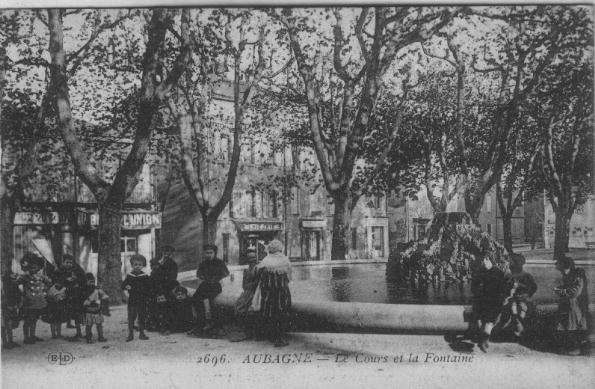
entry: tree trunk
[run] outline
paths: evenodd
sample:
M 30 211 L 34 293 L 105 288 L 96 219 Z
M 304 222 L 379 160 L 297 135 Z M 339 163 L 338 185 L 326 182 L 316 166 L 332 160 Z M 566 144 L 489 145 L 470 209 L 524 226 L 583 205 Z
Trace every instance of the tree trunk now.
M 197 268 L 200 263 L 204 260 L 204 252 L 203 248 L 205 244 L 209 244 L 216 245 L 217 229 L 217 223 L 218 215 L 216 216 L 208 212 L 201 212 L 202 226 L 203 229 L 202 234 L 202 243 L 199 248 L 199 252 L 200 254 L 197 263 Z M 217 253 L 218 257 L 220 255 L 219 250 Z
M 333 228 L 332 235 L 331 260 L 345 260 L 348 252 L 349 242 L 348 242 L 351 213 L 351 198 L 339 195 L 341 196 L 333 196 L 334 202 Z
M 203 244 L 216 244 L 217 224 L 217 218 L 212 215 L 207 216 L 203 215 L 202 217 L 203 225 L 203 230 L 202 234 Z
M 16 203 L 14 197 L 6 195 L 0 200 L 0 244 L 1 266 L 1 274 L 4 275 L 10 273 L 12 268 L 12 263 L 14 255 L 14 237 L 13 232 L 14 224 L 14 220 L 16 212 Z
M 513 253 L 512 240 L 512 213 L 502 213 L 503 233 L 503 243 L 505 247 L 509 252 L 509 253 Z M 497 224 L 496 227 L 497 229 Z
M 120 237 L 121 229 L 121 207 L 117 208 L 111 208 L 103 204 L 99 204 L 99 215 L 98 238 L 99 249 L 98 256 L 98 278 L 97 283 L 110 297 L 111 303 L 119 303 L 122 301 L 121 284 L 122 280 L 121 267 Z
M 565 209 L 556 209 L 555 212 L 555 226 L 554 249 L 554 259 L 557 260 L 561 256 L 568 252 L 569 239 L 570 221 L 572 214 Z

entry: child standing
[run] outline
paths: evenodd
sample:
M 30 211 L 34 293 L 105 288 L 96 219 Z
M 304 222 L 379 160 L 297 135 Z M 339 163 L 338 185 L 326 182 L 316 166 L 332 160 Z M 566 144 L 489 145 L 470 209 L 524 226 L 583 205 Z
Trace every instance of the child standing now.
M 66 289 L 66 298 L 65 302 L 69 320 L 75 320 L 76 335 L 70 339 L 77 342 L 82 336 L 81 327 L 84 315 L 84 310 L 83 303 L 86 296 L 82 296 L 87 284 L 84 270 L 79 265 L 75 263 L 74 257 L 68 254 L 63 256 L 62 263 L 54 277 L 62 283 Z
M 17 278 L 15 274 L 9 273 L 3 277 L 2 284 L 1 304 L 2 304 L 1 320 L 2 326 L 2 346 L 6 349 L 11 349 L 19 346 L 13 339 L 13 334 L 12 330 L 18 327 L 19 323 L 19 309 L 22 303 L 21 294 L 17 284 Z
M 31 344 L 43 340 L 35 335 L 37 321 L 40 317 L 42 312 L 47 306 L 46 296 L 48 287 L 50 280 L 45 276 L 41 272 L 43 265 L 43 259 L 32 253 L 27 253 L 21 260 L 21 268 L 27 272 L 19 278 L 18 283 L 23 289 L 24 298 L 23 303 L 23 313 L 24 321 L 23 328 L 25 344 Z
M 62 323 L 68 322 L 68 314 L 66 306 L 66 288 L 62 283 L 60 279 L 57 279 L 49 290 L 47 297 L 48 307 L 47 305 L 48 320 L 50 324 L 51 334 L 53 339 L 62 338 L 61 331 Z
M 139 322 L 139 339 L 144 340 L 150 339 L 144 333 L 148 301 L 152 293 L 152 282 L 148 274 L 144 273 L 142 270 L 146 265 L 146 260 L 144 256 L 136 254 L 129 259 L 133 270 L 127 275 L 122 284 L 122 289 L 128 302 L 128 324 L 129 334 L 126 340 L 128 342 L 134 340 L 134 323 L 137 317 Z
M 92 336 L 92 326 L 96 325 L 98 336 L 98 342 L 106 342 L 107 340 L 103 335 L 103 321 L 104 321 L 101 309 L 102 303 L 109 298 L 105 292 L 96 286 L 95 282 L 95 278 L 92 273 L 86 273 L 87 287 L 84 294 L 86 297 L 83 303 L 84 309 L 83 323 L 85 326 L 86 343 L 93 343 Z

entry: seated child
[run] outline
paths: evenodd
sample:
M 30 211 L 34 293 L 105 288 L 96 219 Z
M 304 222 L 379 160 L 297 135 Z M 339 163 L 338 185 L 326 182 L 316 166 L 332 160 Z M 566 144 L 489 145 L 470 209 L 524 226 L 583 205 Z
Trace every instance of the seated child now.
M 148 274 L 144 273 L 142 270 L 146 265 L 146 261 L 145 257 L 139 254 L 135 254 L 129 259 L 133 270 L 127 275 L 122 284 L 122 289 L 128 302 L 127 311 L 128 309 L 128 326 L 129 334 L 126 340 L 128 342 L 134 340 L 134 323 L 138 316 L 139 326 L 139 339 L 144 340 L 149 339 L 144 332 L 145 328 L 146 315 L 147 311 L 147 305 L 153 289 L 151 280 Z
M 18 327 L 20 319 L 19 318 L 19 310 L 22 302 L 21 293 L 17 284 L 17 274 L 9 273 L 2 278 L 1 293 L 1 300 L 2 346 L 6 349 L 11 349 L 19 346 L 13 339 L 13 334 L 12 330 Z
M 178 285 L 173 292 L 175 298 L 171 303 L 169 310 L 169 317 L 167 321 L 167 328 L 164 332 L 164 334 L 182 332 L 186 332 L 192 329 L 195 319 L 193 309 L 192 302 L 188 295 L 188 290 L 184 287 Z
M 98 342 L 106 342 L 107 340 L 103 335 L 103 327 L 102 302 L 108 300 L 108 295 L 101 289 L 95 285 L 95 279 L 92 273 L 86 273 L 87 287 L 84 294 L 86 297 L 83 303 L 85 311 L 83 319 L 83 323 L 85 327 L 86 340 L 88 344 L 93 343 L 92 336 L 92 326 L 96 325 L 98 336 Z
M 31 344 L 44 340 L 35 335 L 37 321 L 47 306 L 46 296 L 48 287 L 51 282 L 45 275 L 41 274 L 43 263 L 43 259 L 32 253 L 27 253 L 21 260 L 21 267 L 26 273 L 19 277 L 17 282 L 23 289 L 24 296 L 22 309 L 24 320 L 23 328 L 25 344 Z
M 61 332 L 62 324 L 68 321 L 68 314 L 66 304 L 66 288 L 62 283 L 60 279 L 57 279 L 49 290 L 47 298 L 48 303 L 47 312 L 47 320 L 50 324 L 51 333 L 53 339 L 62 338 Z
M 537 285 L 533 277 L 522 269 L 526 259 L 520 254 L 513 254 L 511 264 L 512 279 L 514 283 L 508 299 L 509 311 L 514 330 L 515 337 L 521 337 L 525 328 L 524 323 L 530 303 L 530 299 L 537 290 Z

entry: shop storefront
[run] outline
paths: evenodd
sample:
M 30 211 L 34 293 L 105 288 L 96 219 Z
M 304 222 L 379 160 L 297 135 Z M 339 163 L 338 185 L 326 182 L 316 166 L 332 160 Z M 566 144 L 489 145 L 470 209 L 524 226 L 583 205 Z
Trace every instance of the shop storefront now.
M 18 261 L 26 251 L 31 251 L 40 254 L 52 264 L 59 264 L 63 254 L 74 255 L 81 267 L 87 272 L 97 275 L 97 263 L 98 253 L 97 230 L 99 222 L 99 217 L 97 213 L 90 210 L 72 209 L 68 211 L 36 212 L 18 212 L 15 217 L 14 236 L 14 247 L 15 259 L 13 263 L 13 271 L 21 271 Z M 122 215 L 121 246 L 122 276 L 131 270 L 129 262 L 130 256 L 138 253 L 150 260 L 156 254 L 156 231 L 161 228 L 161 213 L 153 211 L 141 210 L 125 210 Z
M 325 219 L 318 219 L 312 218 L 310 219 L 302 219 L 300 222 L 301 248 L 301 259 L 304 261 L 320 261 L 323 257 L 323 243 L 326 237 L 324 231 L 326 229 L 327 223 Z
M 283 222 L 276 220 L 260 220 L 256 221 L 248 220 L 233 220 L 237 230 L 237 237 L 239 253 L 239 264 L 244 264 L 247 252 L 250 251 L 255 251 L 259 261 L 266 256 L 266 247 L 271 240 L 276 239 L 283 240 L 282 234 L 283 228 Z M 225 252 L 225 243 L 224 241 L 223 249 Z

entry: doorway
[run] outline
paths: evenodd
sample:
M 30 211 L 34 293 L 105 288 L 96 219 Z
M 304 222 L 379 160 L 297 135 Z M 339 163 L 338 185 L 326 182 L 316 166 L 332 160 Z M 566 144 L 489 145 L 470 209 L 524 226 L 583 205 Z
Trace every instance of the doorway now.
M 302 229 L 302 259 L 305 261 L 320 261 L 320 249 L 321 231 L 313 229 Z

